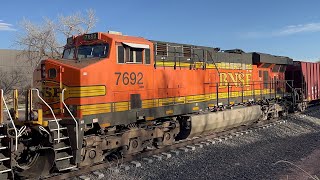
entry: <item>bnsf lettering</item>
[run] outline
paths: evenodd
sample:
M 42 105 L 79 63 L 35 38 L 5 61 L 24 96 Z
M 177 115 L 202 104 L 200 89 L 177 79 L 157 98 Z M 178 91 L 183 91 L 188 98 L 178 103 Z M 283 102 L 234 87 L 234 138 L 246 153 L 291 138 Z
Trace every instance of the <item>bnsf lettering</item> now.
M 228 84 L 228 83 L 233 86 L 240 87 L 241 87 L 243 83 L 246 86 L 250 86 L 250 83 L 252 79 L 252 75 L 251 74 L 237 73 L 220 73 L 220 84 L 219 88 L 226 88 Z
M 143 73 L 139 72 L 137 74 L 134 72 L 128 73 L 130 72 L 122 72 L 124 73 L 119 72 L 115 72 L 116 77 L 117 75 L 116 83 L 114 84 L 118 85 L 121 84 L 126 85 L 130 85 L 128 84 L 135 85 L 135 84 L 142 85 L 143 83 Z
M 43 92 L 43 96 L 49 98 L 55 97 L 59 97 L 60 89 L 61 88 L 55 87 L 45 87 Z

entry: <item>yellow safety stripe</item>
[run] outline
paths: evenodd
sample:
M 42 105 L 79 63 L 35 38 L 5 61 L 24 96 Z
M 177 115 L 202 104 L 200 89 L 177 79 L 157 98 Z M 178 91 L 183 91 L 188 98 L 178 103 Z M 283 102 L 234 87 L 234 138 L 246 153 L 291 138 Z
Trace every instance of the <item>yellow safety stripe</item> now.
M 97 86 L 92 86 L 74 87 L 66 87 L 66 95 L 65 93 L 66 98 L 84 97 L 104 96 L 106 94 L 106 90 L 105 86 L 99 85 Z
M 78 106 L 78 109 L 81 110 L 81 111 L 83 115 L 87 115 L 103 113 L 107 113 L 111 112 L 111 103 L 106 103 L 108 104 L 98 104 L 88 105 Z
M 154 99 L 142 100 L 142 108 L 144 109 L 164 106 L 173 105 L 193 103 L 203 102 L 212 100 L 216 100 L 216 92 L 211 94 L 199 95 L 193 95 L 181 97 Z M 100 104 L 88 105 L 84 105 L 78 106 L 78 110 L 81 110 L 82 115 L 90 115 L 102 113 L 117 112 L 126 111 L 131 109 L 131 104 L 128 100 L 124 102 L 120 102 Z M 254 90 L 256 91 L 251 90 L 243 91 L 244 101 L 249 98 L 251 98 L 247 96 L 252 96 L 254 93 L 257 98 L 260 96 L 260 91 L 262 95 L 270 94 L 275 92 L 274 90 L 266 89 L 265 90 Z M 229 92 L 229 98 L 235 98 L 242 97 L 242 92 Z M 228 98 L 228 92 L 219 92 L 219 99 L 224 99 Z M 171 111 L 168 111 L 167 114 L 171 114 Z M 210 104 L 209 106 L 214 106 L 214 104 Z

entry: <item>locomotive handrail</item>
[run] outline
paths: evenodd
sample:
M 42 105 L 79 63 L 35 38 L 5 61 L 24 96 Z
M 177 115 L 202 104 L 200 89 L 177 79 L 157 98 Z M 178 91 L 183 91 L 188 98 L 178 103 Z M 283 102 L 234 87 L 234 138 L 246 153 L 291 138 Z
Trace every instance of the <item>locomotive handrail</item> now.
M 60 126 L 58 121 L 55 115 L 53 110 L 52 109 L 45 101 L 40 95 L 40 94 L 39 90 L 35 88 L 31 88 L 31 94 L 32 92 L 32 91 L 36 91 L 37 93 L 37 95 L 42 102 L 48 107 L 51 112 L 51 114 L 52 114 L 55 121 L 57 125 L 57 131 L 58 139 L 58 143 L 60 143 Z
M 24 125 L 24 130 L 23 128 L 23 127 L 19 130 L 19 135 L 18 132 L 18 131 L 15 125 L 10 112 L 9 111 L 8 107 L 4 98 L 4 93 L 2 88 L 1 90 L 1 94 L 2 100 L 8 113 L 10 120 L 10 121 L 12 124 L 13 128 L 15 132 L 15 151 L 17 151 L 18 145 L 18 138 L 20 133 L 23 134 L 21 133 L 25 130 L 25 126 Z M 20 131 L 22 128 L 23 130 L 21 131 Z
M 198 61 L 202 63 L 203 64 L 202 67 L 203 65 L 202 69 L 206 69 L 206 65 L 207 61 L 206 62 L 204 58 L 202 62 L 201 59 L 199 55 L 197 54 L 192 54 L 193 56 L 197 56 Z M 219 70 L 218 73 L 219 75 Z
M 79 129 L 77 120 L 75 118 L 67 106 L 64 101 L 64 93 L 66 89 L 63 89 L 62 92 L 62 102 L 64 106 L 67 110 L 69 114 L 70 114 L 76 125 L 76 136 L 77 148 L 78 150 L 78 138 L 79 140 L 78 135 L 78 129 Z
M 293 98 L 292 96 L 293 100 L 293 104 L 295 105 L 297 101 L 296 96 L 297 95 L 299 95 L 297 91 L 297 89 L 292 86 L 287 82 L 286 81 L 286 85 L 290 88 L 291 88 L 292 92 L 293 96 L 292 94 Z
M 217 70 L 218 74 L 219 78 L 220 76 L 220 72 L 216 65 L 214 60 L 213 59 L 211 54 L 210 51 L 206 50 L 207 54 L 209 54 L 212 61 L 214 65 L 216 70 Z

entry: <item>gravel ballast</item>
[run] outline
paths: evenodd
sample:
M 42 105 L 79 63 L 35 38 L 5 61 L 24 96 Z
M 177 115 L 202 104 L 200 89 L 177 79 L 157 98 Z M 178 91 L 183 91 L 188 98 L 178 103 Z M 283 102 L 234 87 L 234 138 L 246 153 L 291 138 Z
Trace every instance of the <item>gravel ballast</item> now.
M 134 179 L 150 179 L 154 180 L 161 179 L 180 179 L 184 180 L 189 179 L 281 179 L 296 179 L 295 174 L 304 174 L 304 173 L 288 163 L 278 161 L 287 161 L 300 166 L 304 164 L 307 157 L 320 149 L 320 111 L 319 106 L 309 108 L 304 114 L 293 115 L 284 123 L 254 132 L 229 139 L 201 148 L 197 147 L 195 151 L 181 152 L 178 156 L 171 153 L 173 157 L 167 160 L 158 161 L 154 159 L 154 162 L 149 164 L 141 161 L 143 166 L 135 169 L 132 165 L 129 171 L 120 171 L 120 173 L 114 173 L 107 170 L 99 170 L 106 176 L 102 179 L 119 179 L 123 180 Z M 96 178 L 92 174 L 86 175 L 92 179 Z M 320 177 L 320 173 L 314 172 L 316 176 Z M 300 178 L 308 178 L 305 176 L 300 176 Z M 317 168 L 320 169 L 320 163 Z

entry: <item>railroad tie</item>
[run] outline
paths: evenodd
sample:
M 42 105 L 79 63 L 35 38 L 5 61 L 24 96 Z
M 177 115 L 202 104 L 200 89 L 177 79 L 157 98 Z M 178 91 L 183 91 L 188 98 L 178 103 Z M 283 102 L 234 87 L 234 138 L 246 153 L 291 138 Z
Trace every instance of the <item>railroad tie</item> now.
M 121 171 L 117 168 L 115 167 L 112 167 L 108 168 L 109 171 L 113 173 L 119 173 Z
M 141 167 L 141 163 L 137 161 L 131 161 L 131 165 L 132 163 L 136 168 Z
M 167 158 L 165 159 L 168 159 L 172 157 L 173 156 L 169 153 L 162 152 L 164 153 L 161 154 Z
M 195 144 L 195 146 L 200 147 L 198 148 L 203 148 L 203 144 Z
M 153 160 L 149 158 L 142 158 L 142 160 L 148 163 L 153 163 Z
M 90 177 L 86 176 L 80 176 L 79 179 L 84 180 L 90 180 Z
M 178 149 L 185 152 L 186 152 L 190 151 L 186 148 L 182 148 L 184 147 Z
M 176 154 L 174 155 L 179 155 L 180 152 L 177 150 L 172 150 L 169 152 Z
M 90 180 L 90 177 L 82 175 L 83 176 L 78 177 L 82 180 Z
M 90 180 L 90 177 L 86 176 L 79 176 L 79 179 L 84 180 Z
M 98 171 L 94 171 L 93 173 L 96 177 L 97 175 L 97 179 L 100 179 L 104 178 L 104 174 Z
M 153 157 L 159 161 L 162 161 L 162 156 L 160 155 L 155 155 L 151 156 Z
M 201 142 L 199 143 L 203 144 L 207 146 L 211 144 L 208 142 Z
M 189 145 L 187 146 L 185 146 L 193 151 L 197 148 L 195 146 L 191 146 Z
M 208 139 L 207 141 L 211 143 L 211 144 L 215 144 L 215 140 Z
M 121 163 L 120 168 L 126 171 L 130 170 L 130 166 L 123 164 L 122 165 Z

